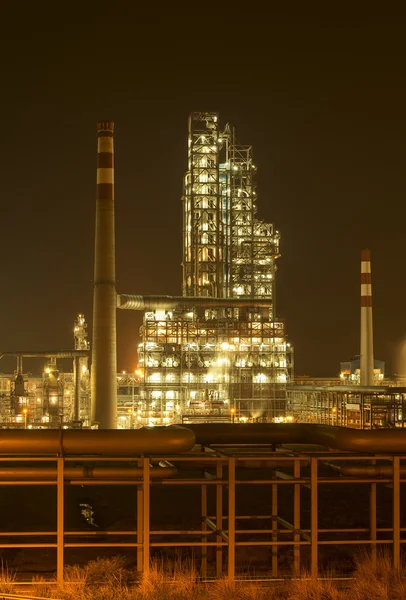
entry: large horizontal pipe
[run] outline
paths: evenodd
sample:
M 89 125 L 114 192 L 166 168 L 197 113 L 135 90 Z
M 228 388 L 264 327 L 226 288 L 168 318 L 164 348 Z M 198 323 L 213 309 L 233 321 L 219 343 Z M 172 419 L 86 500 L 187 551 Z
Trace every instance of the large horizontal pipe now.
M 143 469 L 139 467 L 102 467 L 98 466 L 92 467 L 68 467 L 64 468 L 64 479 L 88 479 L 131 480 L 143 477 Z M 0 481 L 11 480 L 52 480 L 57 481 L 57 472 L 56 468 L 29 466 L 31 467 L 20 467 L 0 468 Z M 175 476 L 177 473 L 177 469 L 173 467 L 152 467 L 149 472 L 151 478 L 166 478 Z
M 61 350 L 57 351 L 20 351 L 0 352 L 0 359 L 5 356 L 10 356 L 32 358 L 43 358 L 41 357 L 50 358 L 58 358 L 60 359 L 67 358 L 84 357 L 89 356 L 89 350 Z
M 246 307 L 261 308 L 272 308 L 272 301 L 268 299 L 228 298 L 199 297 L 187 296 L 146 295 L 132 295 L 122 294 L 117 296 L 117 307 L 121 309 L 145 311 L 158 309 L 159 310 L 170 310 L 180 308 L 191 309 L 195 307 L 208 308 L 242 308 Z
M 175 426 L 159 428 L 143 428 L 135 430 L 76 430 L 72 429 L 62 430 L 53 429 L 43 430 L 0 430 L 0 454 L 35 454 L 42 455 L 46 454 L 81 455 L 107 455 L 172 454 L 182 453 L 191 449 L 195 443 L 195 437 L 192 431 L 183 427 Z
M 338 450 L 359 453 L 385 453 L 396 454 L 406 452 L 406 429 L 357 430 L 349 428 L 324 425 L 295 423 L 289 424 L 276 424 L 272 423 L 260 424 L 249 424 L 213 423 L 211 424 L 191 424 L 186 426 L 196 435 L 196 443 L 208 445 L 225 444 L 230 446 L 244 444 L 268 444 L 272 445 L 295 444 L 306 444 L 319 445 Z

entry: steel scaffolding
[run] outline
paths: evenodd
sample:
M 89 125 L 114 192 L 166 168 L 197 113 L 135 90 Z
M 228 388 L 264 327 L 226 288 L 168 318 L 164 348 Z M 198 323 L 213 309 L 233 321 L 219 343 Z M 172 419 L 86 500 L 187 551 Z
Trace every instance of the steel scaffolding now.
M 192 419 L 252 421 L 261 420 L 283 420 L 286 415 L 285 387 L 293 378 L 293 351 L 286 339 L 283 322 L 275 318 L 274 295 L 276 260 L 279 256 L 279 234 L 272 225 L 257 219 L 255 180 L 256 167 L 253 163 L 251 146 L 243 146 L 237 142 L 234 129 L 227 125 L 221 130 L 217 113 L 195 112 L 189 117 L 188 154 L 188 168 L 184 182 L 183 211 L 183 296 L 200 298 L 208 297 L 225 299 L 230 298 L 230 306 L 203 309 L 197 305 L 188 311 L 180 308 L 172 311 L 158 309 L 146 311 L 140 332 L 142 340 L 139 346 L 139 367 L 143 372 L 137 418 L 143 424 L 161 424 Z M 253 299 L 248 308 L 235 308 L 231 299 Z M 269 301 L 267 308 L 255 306 L 258 299 Z
M 53 528 L 39 529 L 34 516 L 17 530 L 0 532 L 1 550 L 29 549 L 54 551 L 58 584 L 62 586 L 69 549 L 84 550 L 84 558 L 90 548 L 112 550 L 136 557 L 138 571 L 148 574 L 154 558 L 159 560 L 174 548 L 186 558 L 193 551 L 197 576 L 203 581 L 226 577 L 230 583 L 247 577 L 251 580 L 271 581 L 278 577 L 298 576 L 306 568 L 315 579 L 329 568 L 331 552 L 344 552 L 351 558 L 361 547 L 367 551 L 374 566 L 379 551 L 388 547 L 395 570 L 400 568 L 406 532 L 403 514 L 406 467 L 403 455 L 337 452 L 296 450 L 289 447 L 276 450 L 253 445 L 248 448 L 206 447 L 178 455 L 146 456 L 79 456 L 2 456 L 0 486 L 4 493 L 17 486 L 27 491 L 38 486 L 56 487 L 56 510 L 49 510 L 54 519 Z M 128 529 L 89 530 L 84 527 L 72 529 L 66 525 L 65 502 L 72 486 L 116 487 L 118 503 L 135 488 L 132 525 Z M 193 514 L 180 527 L 176 519 L 176 506 L 170 504 L 170 515 L 164 525 L 156 506 L 150 500 L 155 491 L 164 500 L 170 488 L 177 489 L 180 504 L 196 490 L 200 497 Z M 262 551 L 266 552 L 266 561 L 248 572 L 245 547 L 253 557 Z M 333 495 L 341 500 L 337 519 L 330 516 Z M 340 570 L 335 577 L 348 577 L 348 570 Z M 268 505 L 265 513 L 262 498 Z

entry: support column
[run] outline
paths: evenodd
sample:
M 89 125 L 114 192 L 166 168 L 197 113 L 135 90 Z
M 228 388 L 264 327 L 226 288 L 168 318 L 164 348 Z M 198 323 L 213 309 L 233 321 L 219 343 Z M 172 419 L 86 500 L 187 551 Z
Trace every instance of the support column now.
M 150 458 L 143 458 L 143 534 L 143 569 L 144 575 L 148 575 L 150 568 Z
M 376 542 L 377 538 L 377 521 L 376 517 L 377 499 L 377 483 L 371 483 L 369 487 L 369 518 L 370 536 L 370 540 Z M 371 546 L 371 560 L 372 568 L 375 569 L 377 562 L 377 546 L 374 542 Z M 376 464 L 376 459 L 370 463 L 372 464 Z
M 278 513 L 278 488 L 277 484 L 271 484 L 272 496 L 271 502 L 272 522 L 272 541 L 277 543 L 278 537 L 278 523 L 277 519 Z M 272 545 L 272 575 L 275 577 L 278 571 L 278 549 L 277 545 Z M 273 474 L 273 479 L 275 478 L 275 474 Z
M 205 544 L 207 543 L 207 525 L 205 521 L 207 517 L 207 485 L 202 484 L 201 489 L 201 509 L 202 531 L 202 543 Z M 207 546 L 203 545 L 201 553 L 201 576 L 203 579 L 207 578 Z
M 137 486 L 137 543 L 142 545 L 137 546 L 137 571 L 142 573 L 143 569 L 143 527 L 144 523 L 143 519 L 144 511 L 144 496 L 143 483 L 140 482 Z M 140 459 L 137 463 L 139 467 L 143 468 L 143 459 Z
M 220 485 L 216 485 L 216 522 L 217 534 L 216 539 L 218 543 L 224 541 L 220 533 L 223 528 L 223 511 L 222 507 L 223 491 L 221 483 Z M 217 545 L 216 550 L 216 577 L 221 579 L 222 575 L 222 547 Z M 223 467 L 221 463 L 217 461 L 216 468 L 216 476 L 218 480 L 222 480 Z
M 311 529 L 311 577 L 318 578 L 318 462 L 316 457 L 312 457 L 311 460 Z
M 300 518 L 300 484 L 294 484 L 294 542 L 300 542 L 300 525 L 301 527 Z M 294 566 L 293 570 L 295 575 L 298 576 L 300 573 L 300 545 L 294 545 Z M 294 464 L 294 479 L 300 479 L 300 472 L 301 468 L 300 461 L 301 460 L 295 459 Z
M 400 551 L 401 547 L 400 538 L 400 456 L 394 456 L 393 459 L 393 565 L 395 569 L 400 569 L 401 565 L 401 558 Z
M 235 575 L 235 517 L 236 497 L 235 474 L 235 467 L 236 459 L 230 456 L 228 466 L 229 471 L 228 492 L 228 580 L 231 585 L 234 585 Z
M 64 457 L 58 457 L 57 460 L 57 581 L 58 587 L 62 589 L 64 584 Z

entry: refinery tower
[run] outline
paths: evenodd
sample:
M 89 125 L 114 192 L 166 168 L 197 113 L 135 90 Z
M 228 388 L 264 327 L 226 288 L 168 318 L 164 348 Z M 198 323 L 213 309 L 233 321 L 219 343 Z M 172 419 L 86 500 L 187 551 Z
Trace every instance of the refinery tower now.
M 137 417 L 141 424 L 162 424 L 172 422 L 231 420 L 236 421 L 282 421 L 286 410 L 286 384 L 293 380 L 293 352 L 285 336 L 284 325 L 275 315 L 275 288 L 276 260 L 279 256 L 279 234 L 272 225 L 257 218 L 256 168 L 253 162 L 251 146 L 240 145 L 231 126 L 220 127 L 218 113 L 194 112 L 189 119 L 188 150 L 188 166 L 184 180 L 183 211 L 183 295 L 178 297 L 160 296 L 119 296 L 118 307 L 144 310 L 138 354 L 139 361 L 140 389 Z

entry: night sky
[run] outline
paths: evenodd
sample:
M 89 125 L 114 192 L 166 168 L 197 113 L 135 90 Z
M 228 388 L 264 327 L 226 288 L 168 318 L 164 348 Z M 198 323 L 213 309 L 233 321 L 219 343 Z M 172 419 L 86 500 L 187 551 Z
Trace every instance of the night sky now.
M 91 329 L 96 163 L 96 121 L 110 118 L 116 123 L 116 198 L 117 292 L 181 294 L 181 200 L 183 175 L 187 167 L 187 117 L 192 110 L 219 111 L 221 123 L 233 123 L 240 143 L 253 145 L 257 173 L 259 217 L 274 222 L 282 237 L 277 277 L 277 314 L 286 320 L 288 338 L 295 345 L 296 374 L 336 376 L 340 362 L 359 352 L 359 293 L 360 249 L 370 248 L 372 255 L 375 357 L 386 361 L 388 372 L 400 372 L 397 355 L 406 333 L 405 225 L 406 94 L 405 23 L 380 17 L 349 20 L 276 18 L 264 22 L 258 13 L 252 23 L 240 14 L 241 23 L 212 19 L 212 10 L 197 17 L 167 13 L 138 19 L 135 14 L 73 14 L 27 13 L 21 3 L 3 11 L 0 46 L 2 131 L 0 351 L 72 348 L 73 319 L 83 311 Z M 118 369 L 135 370 L 140 313 L 118 311 Z M 10 363 L 3 359 L 0 371 L 8 371 Z

